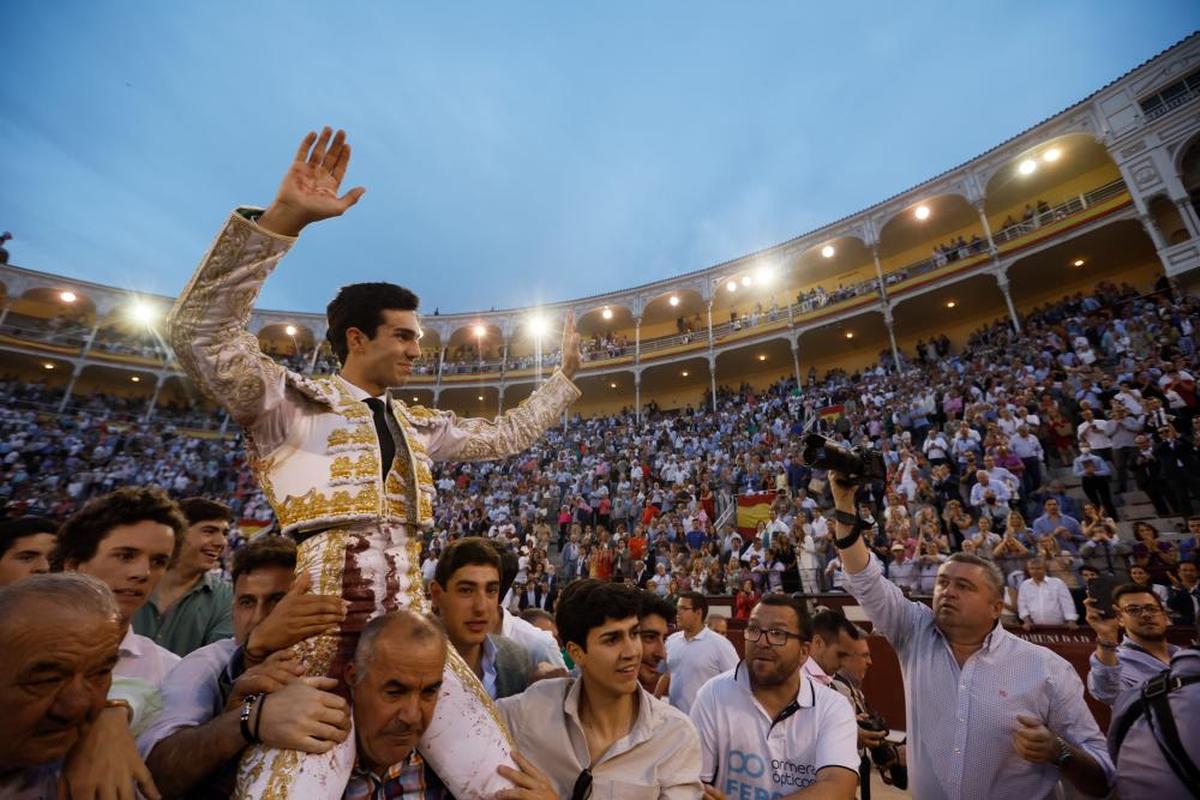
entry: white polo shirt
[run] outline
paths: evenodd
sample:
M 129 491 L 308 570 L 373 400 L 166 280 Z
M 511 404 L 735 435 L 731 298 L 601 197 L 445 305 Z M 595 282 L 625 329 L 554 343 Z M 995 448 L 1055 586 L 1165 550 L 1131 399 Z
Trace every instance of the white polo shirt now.
M 687 714 L 699 689 L 710 679 L 736 666 L 740 660 L 736 650 L 726 637 L 705 627 L 692 639 L 687 639 L 683 631 L 677 631 L 666 639 L 667 658 L 661 663 L 666 665 L 665 671 L 670 675 L 669 704 Z
M 773 720 L 752 694 L 747 666 L 743 664 L 710 680 L 698 692 L 689 714 L 700 736 L 702 760 L 701 780 L 714 786 L 732 800 L 743 798 L 750 800 L 781 798 L 810 786 L 824 767 L 842 767 L 856 774 L 861 760 L 857 748 L 857 725 L 851 704 L 838 691 L 816 684 L 802 672 L 797 698 Z

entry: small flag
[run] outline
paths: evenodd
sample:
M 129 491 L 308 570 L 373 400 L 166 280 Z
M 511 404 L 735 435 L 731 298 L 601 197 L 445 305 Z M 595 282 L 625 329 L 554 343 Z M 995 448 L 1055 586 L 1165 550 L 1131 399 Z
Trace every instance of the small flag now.
M 772 491 L 740 495 L 737 499 L 737 515 L 736 524 L 739 532 L 746 538 L 755 534 L 760 521 L 765 522 L 771 521 L 771 509 L 776 493 Z
M 840 404 L 836 404 L 819 409 L 818 414 L 822 420 L 829 424 L 836 423 L 844 414 L 844 406 Z

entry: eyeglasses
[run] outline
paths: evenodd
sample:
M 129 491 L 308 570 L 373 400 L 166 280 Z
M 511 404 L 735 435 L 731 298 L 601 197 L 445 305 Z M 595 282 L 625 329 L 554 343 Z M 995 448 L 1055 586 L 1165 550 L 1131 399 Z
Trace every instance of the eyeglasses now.
M 784 630 L 776 629 L 769 629 L 765 630 L 755 624 L 749 624 L 744 630 L 744 640 L 752 642 L 758 642 L 765 633 L 768 646 L 781 647 L 785 645 L 789 639 L 793 638 L 803 640 L 802 636 Z
M 1158 605 L 1128 605 L 1126 606 L 1117 606 L 1123 613 L 1132 616 L 1157 616 L 1163 611 Z

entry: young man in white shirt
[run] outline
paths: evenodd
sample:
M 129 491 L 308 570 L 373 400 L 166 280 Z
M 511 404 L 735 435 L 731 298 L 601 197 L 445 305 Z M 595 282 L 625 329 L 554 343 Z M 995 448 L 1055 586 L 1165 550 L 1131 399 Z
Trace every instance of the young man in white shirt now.
M 521 789 L 501 796 L 555 800 L 563 798 L 602 798 L 683 800 L 702 796 L 700 744 L 695 729 L 681 712 L 653 698 L 637 682 L 642 654 L 640 631 L 641 592 L 618 584 L 587 579 L 571 583 L 563 592 L 556 614 L 559 633 L 581 677 L 547 679 L 532 684 L 523 694 L 500 700 L 497 705 L 513 735 L 517 751 L 526 755 L 535 769 L 526 769 L 526 776 L 504 771 Z
M 709 679 L 736 666 L 739 660 L 736 650 L 727 638 L 704 627 L 709 606 L 706 597 L 698 592 L 688 592 L 681 596 L 676 606 L 678 630 L 666 639 L 667 659 L 663 662 L 666 674 L 655 695 L 661 697 L 666 693 L 672 706 L 687 714 L 698 690 Z
M 810 679 L 800 667 L 808 659 L 813 627 L 802 601 L 785 595 L 767 595 L 753 608 L 745 632 L 746 659 L 731 670 L 707 682 L 697 696 L 690 715 L 700 737 L 703 763 L 701 777 L 706 784 L 705 796 L 708 800 L 816 796 L 852 800 L 858 781 L 857 723 L 850 703 L 841 694 Z
M 151 699 L 168 672 L 181 659 L 176 654 L 133 632 L 131 622 L 134 614 L 146 603 L 177 553 L 187 522 L 175 502 L 159 489 L 126 487 L 90 501 L 60 528 L 54 562 L 58 569 L 83 573 L 99 579 L 113 592 L 122 616 L 122 637 L 119 660 L 114 670 L 114 696 L 126 697 L 134 707 L 134 724 L 141 723 L 140 711 L 154 704 Z

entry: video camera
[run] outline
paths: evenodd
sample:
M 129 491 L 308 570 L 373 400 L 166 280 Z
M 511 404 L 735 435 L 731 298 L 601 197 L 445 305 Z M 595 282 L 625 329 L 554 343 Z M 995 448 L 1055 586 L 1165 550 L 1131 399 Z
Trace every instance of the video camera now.
M 875 481 L 886 481 L 886 467 L 881 453 L 875 450 L 859 448 L 848 450 L 838 446 L 831 440 L 817 433 L 810 433 L 805 436 L 802 459 L 807 466 L 814 468 L 837 471 L 844 482 L 854 485 L 861 485 Z

